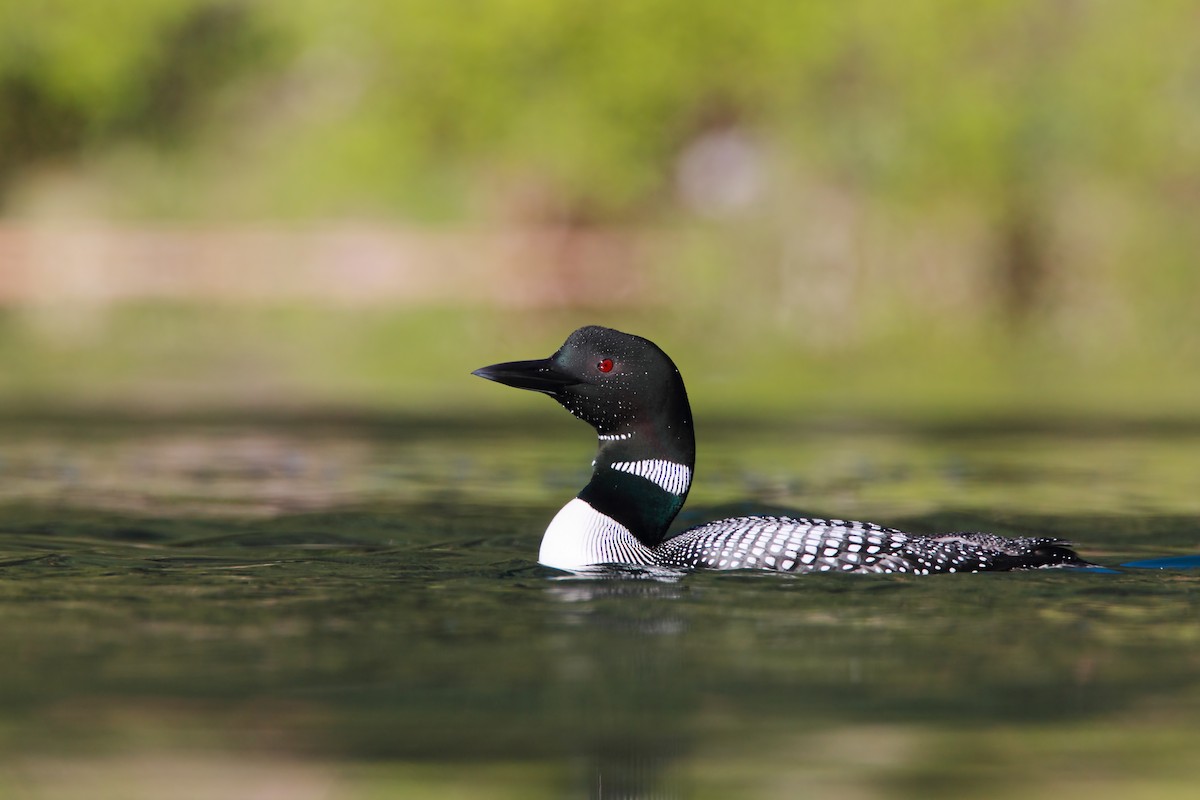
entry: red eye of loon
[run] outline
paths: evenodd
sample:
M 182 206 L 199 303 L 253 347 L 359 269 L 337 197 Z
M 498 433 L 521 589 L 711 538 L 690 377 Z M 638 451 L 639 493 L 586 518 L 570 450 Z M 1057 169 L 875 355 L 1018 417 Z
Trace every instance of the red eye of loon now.
M 598 362 L 597 367 L 598 370 L 603 373 L 609 373 L 613 368 L 613 360 L 606 358 Z

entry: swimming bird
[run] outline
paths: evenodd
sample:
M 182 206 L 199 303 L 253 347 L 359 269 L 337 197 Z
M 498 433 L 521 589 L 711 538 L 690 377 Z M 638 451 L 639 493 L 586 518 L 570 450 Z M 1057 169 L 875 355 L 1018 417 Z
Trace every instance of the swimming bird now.
M 472 374 L 509 386 L 547 394 L 597 431 L 598 448 L 590 481 L 551 521 L 541 542 L 539 563 L 567 572 L 586 572 L 613 566 L 663 568 L 674 570 L 760 570 L 793 573 L 823 572 L 920 574 L 1014 570 L 1069 565 L 1088 566 L 1063 539 L 1040 537 L 1010 538 L 972 531 L 925 537 L 866 522 L 760 515 L 720 519 L 668 536 L 668 528 L 684 504 L 692 482 L 695 459 L 693 419 L 681 374 L 667 354 L 648 339 L 600 326 L 586 326 L 574 331 L 551 357 L 541 359 L 500 363 L 475 370 Z

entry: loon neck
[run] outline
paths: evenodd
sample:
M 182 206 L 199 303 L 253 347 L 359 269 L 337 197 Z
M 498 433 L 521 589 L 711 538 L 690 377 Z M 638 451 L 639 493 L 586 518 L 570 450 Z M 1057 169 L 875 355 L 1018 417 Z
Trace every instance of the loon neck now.
M 695 459 L 694 433 L 690 413 L 683 413 L 668 423 L 657 425 L 629 426 L 620 430 L 599 433 L 599 445 L 591 480 L 577 496 L 594 509 L 624 526 L 641 544 L 652 548 L 663 540 L 671 523 L 683 505 L 691 484 Z

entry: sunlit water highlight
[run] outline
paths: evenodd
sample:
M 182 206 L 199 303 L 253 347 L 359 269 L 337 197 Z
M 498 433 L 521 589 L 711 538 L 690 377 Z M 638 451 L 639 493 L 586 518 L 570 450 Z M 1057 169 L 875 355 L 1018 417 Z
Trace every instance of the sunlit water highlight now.
M 894 577 L 697 574 L 670 581 L 569 578 L 533 564 L 545 522 L 587 479 L 592 443 L 583 425 L 544 426 L 540 417 L 504 425 L 458 420 L 323 420 L 8 424 L 0 455 L 0 739 L 0 797 L 117 797 L 182 797 L 547 797 L 1044 796 L 1074 792 L 1103 797 L 1186 795 L 1200 780 L 1200 571 L 1183 569 Z M 1070 537 L 1085 557 L 1109 565 L 1156 558 L 1195 559 L 1200 550 L 1200 425 L 1087 425 L 1069 429 L 1018 421 L 995 425 L 779 428 L 733 423 L 701 427 L 697 481 L 683 522 L 765 509 L 874 521 L 920 532 L 973 529 Z

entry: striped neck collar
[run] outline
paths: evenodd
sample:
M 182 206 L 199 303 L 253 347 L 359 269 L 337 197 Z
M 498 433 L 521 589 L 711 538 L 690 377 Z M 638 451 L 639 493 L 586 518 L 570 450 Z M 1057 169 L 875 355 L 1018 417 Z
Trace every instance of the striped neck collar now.
M 616 521 L 647 547 L 654 547 L 664 539 L 671 523 L 683 505 L 692 482 L 694 462 L 694 445 L 690 417 L 670 427 L 657 428 L 649 427 L 599 434 L 599 448 L 594 462 L 592 478 L 578 496 L 597 511 Z

